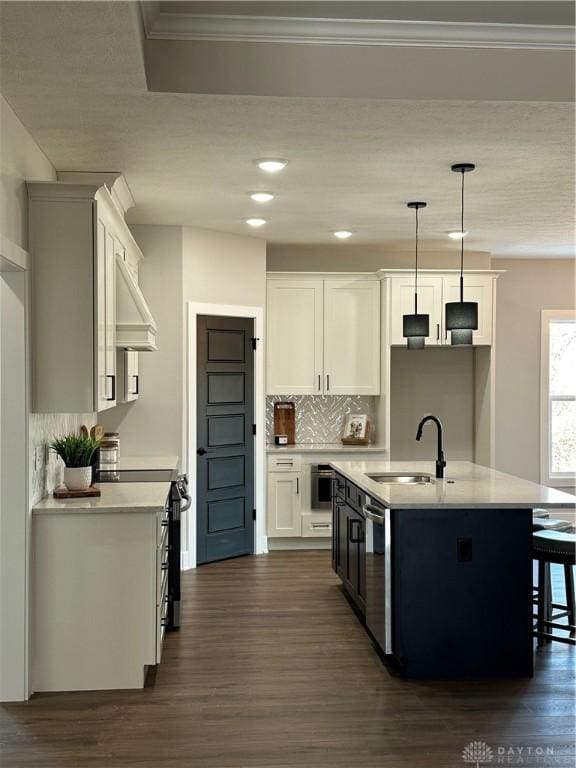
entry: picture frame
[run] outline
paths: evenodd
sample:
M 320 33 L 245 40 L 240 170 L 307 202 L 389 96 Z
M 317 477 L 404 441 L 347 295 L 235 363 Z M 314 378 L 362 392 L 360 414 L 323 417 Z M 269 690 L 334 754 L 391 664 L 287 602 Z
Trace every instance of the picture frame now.
M 343 444 L 367 444 L 368 442 L 370 427 L 367 414 L 347 414 L 344 419 L 344 424 L 342 440 Z

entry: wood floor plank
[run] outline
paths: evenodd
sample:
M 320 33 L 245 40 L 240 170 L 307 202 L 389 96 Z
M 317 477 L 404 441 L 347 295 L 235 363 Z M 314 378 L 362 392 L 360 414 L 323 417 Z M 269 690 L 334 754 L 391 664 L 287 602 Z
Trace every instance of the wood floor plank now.
M 462 751 L 469 741 L 484 741 L 493 749 L 522 749 L 522 761 L 500 764 L 575 766 L 574 742 L 574 648 L 554 643 L 536 653 L 536 674 L 532 680 L 432 681 L 403 681 L 384 667 L 331 573 L 329 552 L 275 553 L 207 565 L 183 576 L 183 629 L 167 636 L 162 663 L 156 671 L 154 684 L 141 691 L 40 694 L 26 703 L 0 706 L 0 765 L 4 768 L 346 768 L 448 768 L 463 766 Z

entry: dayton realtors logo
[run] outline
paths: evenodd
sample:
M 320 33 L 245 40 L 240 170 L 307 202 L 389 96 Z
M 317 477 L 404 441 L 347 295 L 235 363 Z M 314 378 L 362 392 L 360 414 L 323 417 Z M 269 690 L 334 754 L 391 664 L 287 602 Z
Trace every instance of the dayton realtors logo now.
M 490 764 L 522 766 L 551 765 L 559 762 L 560 756 L 556 754 L 553 747 L 543 746 L 508 746 L 500 745 L 492 747 L 482 741 L 473 741 L 466 745 L 462 752 L 462 758 L 463 762 L 476 768 Z
M 494 758 L 493 750 L 484 741 L 472 741 L 464 749 L 462 753 L 462 758 L 465 763 L 473 765 L 477 768 L 492 762 Z

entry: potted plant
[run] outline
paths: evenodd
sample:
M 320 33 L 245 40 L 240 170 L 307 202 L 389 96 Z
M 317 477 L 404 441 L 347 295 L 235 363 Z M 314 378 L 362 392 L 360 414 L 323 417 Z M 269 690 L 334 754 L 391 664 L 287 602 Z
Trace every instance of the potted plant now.
M 55 438 L 50 445 L 51 450 L 57 454 L 65 464 L 64 475 L 64 485 L 71 491 L 87 490 L 91 486 L 92 476 L 92 467 L 91 463 L 95 452 L 100 445 L 100 441 L 92 437 L 74 434 L 69 434 L 61 438 Z

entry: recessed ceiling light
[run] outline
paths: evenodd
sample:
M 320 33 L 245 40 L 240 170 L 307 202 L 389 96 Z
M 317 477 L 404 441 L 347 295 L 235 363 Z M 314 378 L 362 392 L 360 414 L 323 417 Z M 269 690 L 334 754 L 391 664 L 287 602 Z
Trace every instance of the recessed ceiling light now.
M 456 231 L 452 232 L 448 232 L 448 237 L 455 240 L 460 240 L 464 238 L 468 233 L 467 231 Z
M 266 224 L 268 220 L 261 218 L 247 218 L 245 221 L 249 226 L 257 228 L 262 226 Z
M 269 192 L 255 192 L 250 194 L 250 198 L 254 201 L 260 203 L 265 203 L 270 201 L 274 199 L 275 195 Z
M 264 171 L 271 173 L 275 173 L 283 170 L 286 166 L 288 161 L 281 159 L 260 159 L 255 161 L 259 168 Z
M 352 236 L 353 232 L 346 230 L 338 230 L 333 233 L 336 238 L 341 239 L 347 239 Z

